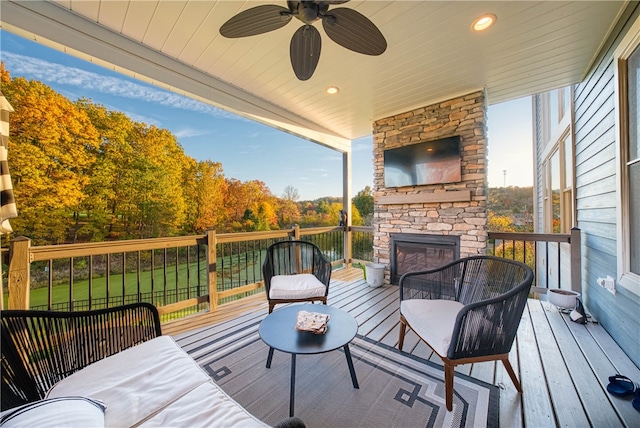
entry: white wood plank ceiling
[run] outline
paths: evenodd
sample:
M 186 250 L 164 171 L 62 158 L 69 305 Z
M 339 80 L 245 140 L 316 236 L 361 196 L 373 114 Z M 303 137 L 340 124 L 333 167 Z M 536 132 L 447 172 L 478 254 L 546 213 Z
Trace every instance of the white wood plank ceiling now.
M 484 88 L 490 105 L 578 82 L 585 76 L 627 3 L 623 1 L 514 1 L 510 2 L 458 1 L 352 1 L 340 6 L 354 9 L 368 17 L 384 34 L 389 48 L 380 56 L 367 56 L 347 50 L 327 37 L 319 21 L 314 24 L 322 36 L 322 50 L 315 74 L 307 81 L 297 81 L 289 62 L 289 45 L 292 35 L 303 24 L 295 18 L 284 27 L 265 34 L 237 39 L 223 38 L 219 32 L 220 25 L 237 13 L 260 4 L 272 3 L 286 7 L 286 1 L 214 1 L 174 0 L 170 1 L 68 0 L 45 2 L 2 0 L 0 14 L 3 28 L 84 58 L 296 134 L 343 151 L 349 150 L 351 140 L 371 134 L 372 121 Z M 484 13 L 496 14 L 498 22 L 486 32 L 478 33 L 471 30 L 471 22 Z M 332 97 L 324 93 L 327 86 L 337 86 L 341 91 Z

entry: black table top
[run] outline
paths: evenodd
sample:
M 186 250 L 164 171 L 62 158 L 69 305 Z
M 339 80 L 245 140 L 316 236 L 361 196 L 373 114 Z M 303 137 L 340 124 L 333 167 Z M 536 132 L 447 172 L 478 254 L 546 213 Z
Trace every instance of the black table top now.
M 259 327 L 259 333 L 262 340 L 269 346 L 280 351 L 295 354 L 315 354 L 327 352 L 340 348 L 349 343 L 356 336 L 358 329 L 357 321 L 347 312 L 330 306 L 319 304 L 302 304 L 289 306 L 275 310 L 262 321 Z M 295 329 L 297 313 L 302 310 L 321 313 L 330 315 L 327 332 L 319 335 L 308 332 L 300 332 Z

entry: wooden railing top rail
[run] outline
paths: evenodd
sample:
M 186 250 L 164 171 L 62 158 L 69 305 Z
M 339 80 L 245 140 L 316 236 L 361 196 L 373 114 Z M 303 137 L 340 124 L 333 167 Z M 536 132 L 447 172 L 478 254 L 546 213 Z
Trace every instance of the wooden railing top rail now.
M 571 243 L 571 234 L 551 234 L 531 233 L 509 232 L 492 232 L 488 232 L 488 237 L 491 239 L 514 240 L 519 241 L 539 241 L 567 243 Z
M 206 235 L 194 235 L 192 236 L 174 237 L 117 241 L 90 242 L 86 243 L 39 246 L 30 247 L 31 261 L 36 261 L 65 258 L 74 257 L 81 257 L 147 250 L 180 247 L 202 244 L 206 243 Z
M 350 226 L 350 231 L 355 232 L 373 232 L 373 227 L 371 226 Z
M 223 243 L 240 242 L 252 240 L 257 240 L 279 238 L 285 238 L 291 235 L 292 231 L 288 229 L 283 230 L 277 230 L 257 232 L 245 232 L 223 233 L 216 233 L 216 241 L 219 243 Z
M 140 251 L 201 245 L 205 245 L 207 241 L 207 235 L 193 235 L 189 236 L 143 239 L 137 239 L 122 241 L 110 241 L 38 246 L 29 247 L 31 262 L 38 261 L 74 257 L 83 257 L 128 252 Z M 285 238 L 292 236 L 292 229 L 257 232 L 222 233 L 216 234 L 216 242 L 221 244 L 254 240 Z M 300 235 L 303 236 L 345 230 L 341 227 L 317 227 L 313 228 L 300 229 Z M 14 240 L 20 240 L 28 238 L 19 237 Z M 8 248 L 1 251 L 9 251 Z
M 344 227 L 338 226 L 335 226 L 331 227 L 316 227 L 300 229 L 300 234 L 301 236 L 321 234 L 322 233 L 326 233 L 336 231 L 344 231 Z

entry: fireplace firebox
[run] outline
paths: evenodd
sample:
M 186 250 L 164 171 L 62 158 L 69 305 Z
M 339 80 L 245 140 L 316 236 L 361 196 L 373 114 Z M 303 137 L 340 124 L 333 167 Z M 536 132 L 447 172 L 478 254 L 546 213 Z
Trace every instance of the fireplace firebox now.
M 390 261 L 390 274 L 391 284 L 398 284 L 400 277 L 405 273 L 420 270 L 434 269 L 452 261 L 457 260 L 460 256 L 460 237 L 448 235 L 416 234 L 391 234 Z

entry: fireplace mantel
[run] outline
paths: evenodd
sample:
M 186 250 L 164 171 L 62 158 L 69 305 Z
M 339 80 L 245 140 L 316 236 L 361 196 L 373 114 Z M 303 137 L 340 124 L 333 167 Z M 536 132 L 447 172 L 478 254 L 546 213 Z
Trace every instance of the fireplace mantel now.
M 450 191 L 442 192 L 420 193 L 405 193 L 389 194 L 378 197 L 376 202 L 381 205 L 403 204 L 416 203 L 456 202 L 466 202 L 471 201 L 471 193 L 468 189 L 461 191 Z

